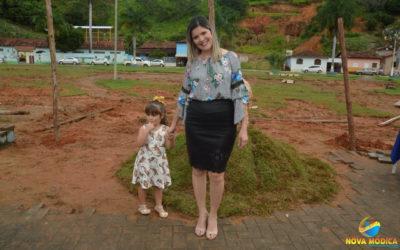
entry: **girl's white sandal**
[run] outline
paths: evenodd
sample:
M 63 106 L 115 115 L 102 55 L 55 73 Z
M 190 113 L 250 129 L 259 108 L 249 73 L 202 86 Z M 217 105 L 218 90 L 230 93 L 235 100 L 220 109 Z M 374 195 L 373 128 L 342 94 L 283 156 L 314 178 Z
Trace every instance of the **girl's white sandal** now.
M 164 211 L 163 206 L 155 206 L 154 209 L 159 215 L 161 218 L 167 218 L 168 216 L 168 212 Z
M 148 206 L 144 205 L 139 205 L 138 211 L 143 215 L 147 215 L 151 213 L 151 210 L 146 207 Z

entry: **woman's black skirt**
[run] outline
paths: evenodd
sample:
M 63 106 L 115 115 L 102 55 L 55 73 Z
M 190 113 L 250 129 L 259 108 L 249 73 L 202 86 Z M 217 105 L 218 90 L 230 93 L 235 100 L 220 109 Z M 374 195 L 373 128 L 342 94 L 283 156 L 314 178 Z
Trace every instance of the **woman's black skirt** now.
M 234 125 L 234 106 L 231 100 L 198 101 L 192 100 L 188 106 L 185 124 L 187 148 L 191 166 L 203 170 L 208 170 L 214 172 L 220 173 L 224 172 L 228 160 L 232 151 L 236 135 L 236 125 Z

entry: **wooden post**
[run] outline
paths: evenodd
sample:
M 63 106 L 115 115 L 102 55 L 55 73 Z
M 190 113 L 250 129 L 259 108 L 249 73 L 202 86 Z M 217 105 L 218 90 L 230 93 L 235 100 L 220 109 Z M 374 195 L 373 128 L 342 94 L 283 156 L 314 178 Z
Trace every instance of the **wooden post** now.
M 55 42 L 54 37 L 53 20 L 52 11 L 51 0 L 46 0 L 47 25 L 48 29 L 48 38 L 50 51 L 51 61 L 52 76 L 53 92 L 53 110 L 54 130 L 55 140 L 58 141 L 59 137 L 58 114 L 58 96 L 57 73 L 56 61 Z
M 209 21 L 213 28 L 215 29 L 215 17 L 214 4 L 214 0 L 208 0 L 209 16 Z
M 118 9 L 117 3 L 118 5 L 118 0 L 115 0 L 115 16 L 114 33 L 114 80 L 118 79 L 117 78 L 117 44 L 118 46 L 117 41 L 117 7 Z
M 343 18 L 338 18 L 339 35 L 341 50 L 342 63 L 344 79 L 345 93 L 346 102 L 347 114 L 348 124 L 349 134 L 350 150 L 354 151 L 356 148 L 356 140 L 354 130 L 354 124 L 352 112 L 352 103 L 351 101 L 350 90 L 348 72 L 347 57 L 347 53 L 345 45 L 344 37 Z

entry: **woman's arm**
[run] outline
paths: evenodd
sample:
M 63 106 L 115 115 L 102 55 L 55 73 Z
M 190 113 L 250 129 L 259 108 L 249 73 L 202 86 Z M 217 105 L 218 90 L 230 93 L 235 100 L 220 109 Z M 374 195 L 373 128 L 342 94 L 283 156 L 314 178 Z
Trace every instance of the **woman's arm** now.
M 169 140 L 170 140 L 174 138 L 174 134 L 177 126 L 177 124 L 179 120 L 179 109 L 177 106 L 174 112 L 174 116 L 173 116 L 171 124 L 168 130 L 167 131 L 166 139 Z
M 238 145 L 239 149 L 241 149 L 247 144 L 248 138 L 247 128 L 248 126 L 248 114 L 247 105 L 243 104 L 244 106 L 244 113 L 245 115 L 242 121 L 241 122 L 241 127 L 239 132 L 238 141 Z
M 168 136 L 169 127 L 167 127 L 167 133 L 165 137 L 166 145 L 167 148 L 170 149 L 174 147 L 175 143 L 174 136 L 172 136 L 172 138 Z

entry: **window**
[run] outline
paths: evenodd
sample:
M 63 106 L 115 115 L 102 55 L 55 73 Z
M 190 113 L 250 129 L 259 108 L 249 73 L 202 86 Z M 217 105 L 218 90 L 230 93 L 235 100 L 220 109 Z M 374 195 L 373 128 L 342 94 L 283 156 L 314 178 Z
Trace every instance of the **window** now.
M 94 51 L 94 53 L 99 54 L 105 54 L 105 52 L 103 51 Z
M 303 64 L 303 59 L 302 58 L 298 58 L 296 62 L 296 64 Z
M 377 68 L 377 63 L 372 63 L 372 68 Z
M 320 59 L 316 59 L 314 62 L 314 65 L 321 65 L 321 60 Z
M 358 62 L 354 62 L 353 65 L 353 67 L 358 67 Z

